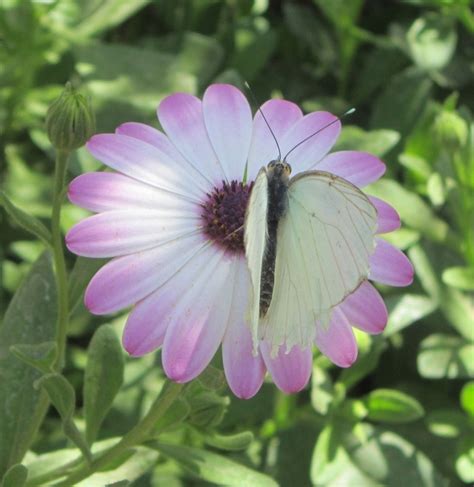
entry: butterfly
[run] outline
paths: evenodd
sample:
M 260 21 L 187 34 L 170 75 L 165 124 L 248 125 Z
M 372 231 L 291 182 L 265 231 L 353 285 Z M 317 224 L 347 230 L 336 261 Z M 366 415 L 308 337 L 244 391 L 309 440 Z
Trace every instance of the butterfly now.
M 278 158 L 261 168 L 254 182 L 246 211 L 244 226 L 244 243 L 251 284 L 247 318 L 252 334 L 255 350 L 260 339 L 270 344 L 274 357 L 283 344 L 289 352 L 294 345 L 304 348 L 313 344 L 318 326 L 328 327 L 332 310 L 367 279 L 369 271 L 369 258 L 375 249 L 375 234 L 377 226 L 377 211 L 365 194 L 350 182 L 331 173 L 315 170 L 306 171 L 291 177 L 291 167 L 280 154 Z

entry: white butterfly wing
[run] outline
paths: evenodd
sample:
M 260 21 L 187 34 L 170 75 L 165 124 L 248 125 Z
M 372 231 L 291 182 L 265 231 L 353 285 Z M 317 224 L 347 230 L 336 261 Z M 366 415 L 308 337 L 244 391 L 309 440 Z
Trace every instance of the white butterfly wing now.
M 244 240 L 246 257 L 251 279 L 251 286 L 249 300 L 249 314 L 248 318 L 254 342 L 254 348 L 256 353 L 259 321 L 259 307 L 262 267 L 263 260 L 268 236 L 266 223 L 268 207 L 268 180 L 266 172 L 266 168 L 263 167 L 259 172 L 253 186 L 247 207 L 245 219 L 245 227 Z
M 283 343 L 289 351 L 296 344 L 303 347 L 312 345 L 315 336 L 317 319 L 324 325 L 329 323 L 331 309 L 355 290 L 367 278 L 369 270 L 369 258 L 375 247 L 374 237 L 377 225 L 377 211 L 366 196 L 356 187 L 347 181 L 332 174 L 319 171 L 308 171 L 295 176 L 290 182 L 288 190 L 288 209 L 278 226 L 273 296 L 268 311 L 260 323 L 260 334 L 271 346 L 274 354 Z

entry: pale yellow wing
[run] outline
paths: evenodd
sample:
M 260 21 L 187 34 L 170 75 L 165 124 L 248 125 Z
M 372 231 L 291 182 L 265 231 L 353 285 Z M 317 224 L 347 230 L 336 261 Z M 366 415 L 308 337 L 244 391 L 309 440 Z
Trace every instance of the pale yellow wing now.
M 296 343 L 302 347 L 311 346 L 315 336 L 317 320 L 322 327 L 329 323 L 331 309 L 354 291 L 367 278 L 369 270 L 369 258 L 375 247 L 374 237 L 377 225 L 377 212 L 366 196 L 356 187 L 347 181 L 329 173 L 318 171 L 309 171 L 298 175 L 291 180 L 288 191 L 288 209 L 278 226 L 275 271 L 275 281 L 271 303 L 266 315 L 260 322 L 259 329 L 260 337 L 271 343 L 274 354 L 283 343 L 289 351 Z
M 256 354 L 258 343 L 259 308 L 261 276 L 262 274 L 262 265 L 267 239 L 267 225 L 266 225 L 268 206 L 268 181 L 265 167 L 262 167 L 258 174 L 253 186 L 247 207 L 244 229 L 244 234 L 245 252 L 251 279 L 251 284 L 247 319 L 249 323 L 254 343 L 254 350 Z

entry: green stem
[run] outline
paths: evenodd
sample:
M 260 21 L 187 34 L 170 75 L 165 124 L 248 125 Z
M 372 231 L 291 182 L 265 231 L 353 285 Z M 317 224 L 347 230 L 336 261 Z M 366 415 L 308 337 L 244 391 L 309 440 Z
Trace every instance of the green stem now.
M 55 485 L 58 487 L 69 487 L 88 477 L 104 467 L 132 447 L 146 440 L 159 419 L 163 416 L 177 398 L 182 391 L 183 385 L 171 382 L 167 382 L 164 386 L 162 392 L 154 402 L 146 416 L 119 441 L 118 443 L 103 454 L 94 459 L 90 464 L 82 463 L 80 467 L 69 475 L 67 478 Z
M 68 160 L 70 153 L 65 151 L 57 151 L 54 181 L 54 192 L 51 228 L 53 244 L 53 251 L 57 291 L 58 295 L 58 310 L 56 336 L 56 341 L 58 348 L 58 356 L 55 365 L 55 370 L 60 370 L 64 363 L 64 358 L 68 325 L 68 288 L 67 273 L 64 254 L 63 241 L 60 225 L 61 207 L 64 194 L 63 191 Z

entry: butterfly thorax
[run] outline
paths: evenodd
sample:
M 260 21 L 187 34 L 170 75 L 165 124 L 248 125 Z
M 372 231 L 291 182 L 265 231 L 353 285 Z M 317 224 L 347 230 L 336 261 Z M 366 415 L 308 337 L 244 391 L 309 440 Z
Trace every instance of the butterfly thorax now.
M 274 285 L 274 278 L 276 254 L 278 225 L 287 210 L 288 202 L 287 195 L 289 179 L 291 168 L 286 162 L 276 161 L 271 161 L 267 167 L 268 191 L 268 206 L 266 226 L 267 226 L 267 236 L 262 268 L 260 295 L 260 316 L 264 317 L 269 307 L 272 297 Z

